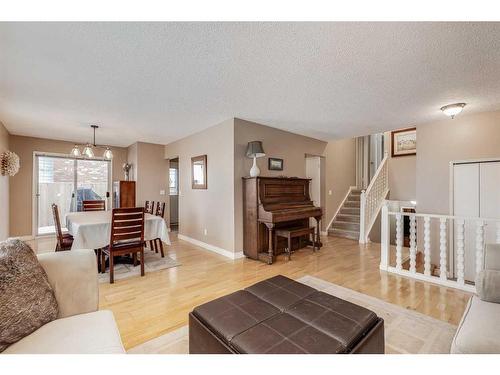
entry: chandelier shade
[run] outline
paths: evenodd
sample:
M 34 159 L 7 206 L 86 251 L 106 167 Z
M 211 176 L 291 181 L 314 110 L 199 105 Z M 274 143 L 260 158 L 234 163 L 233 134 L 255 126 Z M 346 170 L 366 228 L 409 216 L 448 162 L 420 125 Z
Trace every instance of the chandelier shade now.
M 82 156 L 86 158 L 94 158 L 95 154 L 94 149 L 105 149 L 103 153 L 103 158 L 109 160 L 113 158 L 113 154 L 110 147 L 105 145 L 100 145 L 96 144 L 96 130 L 100 127 L 96 125 L 90 125 L 93 130 L 93 143 L 79 144 L 81 145 L 75 144 L 70 153 L 70 155 L 74 157 L 78 157 Z M 80 147 L 83 147 L 83 151 L 80 153 Z

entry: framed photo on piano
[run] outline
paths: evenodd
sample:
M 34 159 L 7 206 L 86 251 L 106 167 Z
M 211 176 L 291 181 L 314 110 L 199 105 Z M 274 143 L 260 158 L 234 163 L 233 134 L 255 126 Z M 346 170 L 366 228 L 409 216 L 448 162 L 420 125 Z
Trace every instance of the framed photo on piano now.
M 268 169 L 270 170 L 283 171 L 283 159 L 275 158 L 268 158 Z

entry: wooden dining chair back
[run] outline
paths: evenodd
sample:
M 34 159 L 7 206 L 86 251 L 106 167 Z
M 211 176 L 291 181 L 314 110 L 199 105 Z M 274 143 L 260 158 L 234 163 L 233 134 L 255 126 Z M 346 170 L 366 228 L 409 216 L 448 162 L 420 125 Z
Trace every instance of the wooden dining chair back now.
M 85 211 L 105 211 L 105 200 L 83 200 L 82 205 L 82 210 Z
M 150 201 L 146 200 L 145 203 L 144 209 L 146 213 L 153 214 L 154 208 L 154 201 Z
M 59 213 L 57 204 L 51 204 L 52 210 L 56 235 L 57 242 L 55 251 L 70 250 L 73 242 L 73 237 L 68 234 L 63 234 L 60 219 Z
M 155 215 L 163 218 L 164 216 L 165 206 L 165 202 L 157 202 L 156 211 L 155 210 Z
M 154 239 L 149 241 L 150 247 L 151 250 L 156 252 L 157 254 L 160 249 L 161 256 L 164 257 L 164 253 L 163 244 L 160 238 L 156 238 Z M 163 218 L 165 209 L 165 202 L 159 202 L 158 200 L 155 212 L 155 216 L 158 216 Z
M 105 256 L 108 255 L 110 272 L 110 283 L 114 283 L 114 256 L 132 254 L 134 261 L 134 266 L 137 265 L 137 254 L 140 253 L 141 276 L 144 276 L 144 217 L 145 213 L 143 207 L 137 207 L 133 208 L 116 208 L 112 210 L 111 228 L 110 243 L 108 247 L 102 250 L 101 267 L 105 267 Z

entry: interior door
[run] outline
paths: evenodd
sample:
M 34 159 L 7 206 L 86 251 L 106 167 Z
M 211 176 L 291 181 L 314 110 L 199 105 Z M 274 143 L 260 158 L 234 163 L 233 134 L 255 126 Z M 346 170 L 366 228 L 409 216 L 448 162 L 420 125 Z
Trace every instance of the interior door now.
M 469 163 L 465 164 L 455 164 L 453 171 L 453 211 L 455 216 L 476 217 L 480 217 L 480 192 L 479 187 L 480 171 L 480 167 L 479 163 Z M 464 253 L 465 273 L 465 280 L 470 281 L 474 281 L 475 277 L 475 234 L 476 228 L 475 223 L 466 220 L 465 224 L 464 237 L 465 255 Z M 456 244 L 457 224 L 454 222 L 454 247 L 456 252 Z
M 321 207 L 321 158 L 318 156 L 307 156 L 306 159 L 306 177 L 311 179 L 310 186 L 310 195 L 314 205 L 320 207 Z M 312 218 L 310 218 L 310 226 L 315 226 L 315 220 Z
M 480 217 L 489 218 L 500 218 L 500 162 L 486 162 L 480 164 Z M 485 231 L 485 243 L 497 243 L 495 223 L 490 222 L 486 222 Z

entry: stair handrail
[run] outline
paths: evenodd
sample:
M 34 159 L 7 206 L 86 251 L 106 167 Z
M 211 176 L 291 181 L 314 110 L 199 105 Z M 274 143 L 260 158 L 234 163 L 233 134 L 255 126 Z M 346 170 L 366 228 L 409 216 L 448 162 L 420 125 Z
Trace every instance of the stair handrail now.
M 388 167 L 388 154 L 386 151 L 382 160 L 378 168 L 367 189 L 361 191 L 360 202 L 360 221 L 359 242 L 364 243 L 368 242 L 368 236 L 371 229 L 381 208 L 389 190 Z

